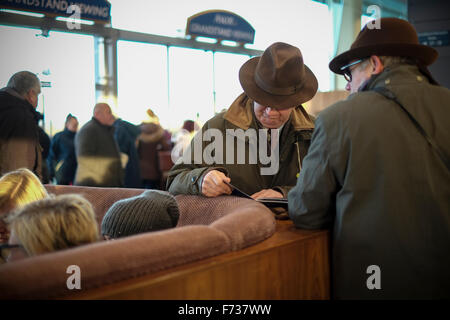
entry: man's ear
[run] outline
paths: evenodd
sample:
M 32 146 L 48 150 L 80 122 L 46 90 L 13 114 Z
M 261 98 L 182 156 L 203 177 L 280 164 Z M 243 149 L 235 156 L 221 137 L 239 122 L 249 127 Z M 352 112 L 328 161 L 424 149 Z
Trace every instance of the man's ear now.
M 381 60 L 378 56 L 374 55 L 373 55 L 370 57 L 371 69 L 372 74 L 377 74 L 381 73 L 384 69 L 384 66 Z
M 31 88 L 25 95 L 24 97 L 26 101 L 27 101 L 31 104 L 33 104 L 33 98 L 32 100 L 33 92 Z

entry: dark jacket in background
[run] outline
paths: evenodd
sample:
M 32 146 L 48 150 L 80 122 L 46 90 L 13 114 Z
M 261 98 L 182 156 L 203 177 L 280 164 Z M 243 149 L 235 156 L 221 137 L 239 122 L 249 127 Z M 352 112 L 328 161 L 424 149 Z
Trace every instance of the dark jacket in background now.
M 141 140 L 139 141 L 138 152 L 140 160 L 141 176 L 143 180 L 158 181 L 161 177 L 161 172 L 159 168 L 158 151 L 161 150 L 170 150 L 170 143 L 166 139 L 164 129 L 159 124 L 153 123 L 143 123 L 140 127 L 143 134 Z
M 127 188 L 141 188 L 142 186 L 139 157 L 136 146 L 138 137 L 141 131 L 140 127 L 132 124 L 128 122 L 121 119 L 117 119 L 113 124 L 115 129 L 114 136 L 117 142 L 121 152 L 127 154 L 128 160 L 125 170 L 124 186 Z
M 39 114 L 32 105 L 22 98 L 14 91 L 8 88 L 3 88 L 0 92 L 0 175 L 21 168 L 27 168 L 34 172 L 42 180 L 42 159 L 41 148 L 39 142 L 39 131 L 37 123 L 39 118 Z
M 123 171 L 121 163 L 119 148 L 114 138 L 114 127 L 104 125 L 94 118 L 93 118 L 83 126 L 78 132 L 75 137 L 75 147 L 78 165 L 76 170 L 75 185 L 106 187 L 123 187 Z
M 51 142 L 50 138 L 43 128 L 38 125 L 38 129 L 39 141 L 41 147 L 42 161 L 42 183 L 47 184 L 48 184 L 50 180 L 49 169 L 47 163 L 47 158 L 49 154 Z
M 332 228 L 332 273 L 334 299 L 413 299 L 450 298 L 450 174 L 443 162 L 412 123 L 406 114 L 398 105 L 372 90 L 377 87 L 385 87 L 391 90 L 428 133 L 450 158 L 450 90 L 439 86 L 431 85 L 415 66 L 402 66 L 387 68 L 380 74 L 372 77 L 362 91 L 351 95 L 344 101 L 337 103 L 321 112 L 317 119 L 311 145 L 296 187 L 289 192 L 289 215 L 297 227 L 308 229 Z M 373 265 L 380 267 L 381 289 L 368 289 L 367 283 L 369 276 L 376 274 L 368 268 Z
M 58 132 L 52 139 L 48 159 L 47 157 L 47 162 L 49 170 L 50 179 L 56 178 L 58 184 L 66 185 L 73 184 L 77 165 L 74 141 L 76 132 L 72 132 L 66 128 L 62 132 Z

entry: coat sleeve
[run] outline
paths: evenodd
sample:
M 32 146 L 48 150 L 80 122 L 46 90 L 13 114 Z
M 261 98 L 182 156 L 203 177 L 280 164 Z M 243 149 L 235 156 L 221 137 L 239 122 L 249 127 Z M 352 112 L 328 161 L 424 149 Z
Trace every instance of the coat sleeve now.
M 333 221 L 335 197 L 337 190 L 337 182 L 333 171 L 328 148 L 328 140 L 326 130 L 320 117 L 316 120 L 316 124 L 309 151 L 303 162 L 303 167 L 295 187 L 288 193 L 289 211 L 289 216 L 293 221 L 296 227 L 307 229 L 319 229 L 329 227 Z
M 272 188 L 274 190 L 279 192 L 284 196 L 282 197 L 287 198 L 287 196 L 289 192 L 293 187 L 294 186 L 276 186 Z
M 51 141 L 49 152 L 49 154 L 47 158 L 47 164 L 49 172 L 49 179 L 52 180 L 55 176 L 55 168 L 59 155 L 58 146 L 59 148 L 59 135 L 55 135 Z
M 225 168 L 211 165 L 205 163 L 203 158 L 201 155 L 207 144 L 205 141 L 200 142 L 203 134 L 203 130 L 200 130 L 192 140 L 189 146 L 185 151 L 182 157 L 179 158 L 176 163 L 169 172 L 166 187 L 169 192 L 176 195 L 181 194 L 202 195 L 201 188 L 203 179 L 207 172 L 214 170 L 223 171 L 227 176 L 228 172 Z M 194 155 L 196 150 L 201 159 L 200 163 L 196 163 Z M 200 150 L 194 145 L 197 144 L 202 146 Z M 203 128 L 208 128 L 208 124 L 207 122 Z

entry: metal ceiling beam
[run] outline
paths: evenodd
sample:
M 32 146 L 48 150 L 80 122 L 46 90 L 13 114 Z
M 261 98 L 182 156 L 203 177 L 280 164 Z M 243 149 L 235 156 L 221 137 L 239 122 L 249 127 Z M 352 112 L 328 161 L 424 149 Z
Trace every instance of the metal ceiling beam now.
M 81 29 L 69 29 L 66 22 L 62 21 L 58 21 L 53 18 L 47 17 L 40 18 L 0 11 L 0 24 L 3 25 L 34 28 L 42 30 L 46 32 L 51 31 L 58 31 L 82 34 L 120 40 L 132 41 L 178 47 L 198 49 L 208 51 L 241 54 L 251 56 L 257 56 L 262 55 L 263 50 L 249 49 L 242 46 L 226 46 L 219 43 L 205 43 L 190 39 L 177 38 L 116 29 L 106 26 L 96 24 L 92 25 L 87 25 L 81 24 Z

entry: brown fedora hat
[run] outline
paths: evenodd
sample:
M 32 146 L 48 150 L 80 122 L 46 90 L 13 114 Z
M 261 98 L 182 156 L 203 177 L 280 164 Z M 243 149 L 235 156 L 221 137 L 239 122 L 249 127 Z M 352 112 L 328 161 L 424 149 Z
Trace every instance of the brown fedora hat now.
M 304 64 L 302 54 L 298 48 L 285 43 L 278 42 L 273 44 L 266 49 L 261 57 L 254 57 L 243 64 L 239 72 L 239 79 L 244 92 L 255 101 L 262 105 L 279 109 L 283 109 L 298 106 L 312 98 L 317 91 L 318 85 L 317 79 L 309 68 Z
M 417 33 L 412 25 L 408 21 L 396 18 L 381 18 L 379 22 L 380 29 L 369 29 L 366 24 L 359 34 L 349 50 L 335 57 L 329 64 L 330 70 L 338 74 L 343 74 L 341 67 L 346 65 L 352 60 L 365 58 L 372 55 L 393 56 L 407 57 L 416 58 L 422 65 L 427 66 L 433 63 L 436 59 L 438 55 L 437 51 L 433 48 L 419 44 Z

